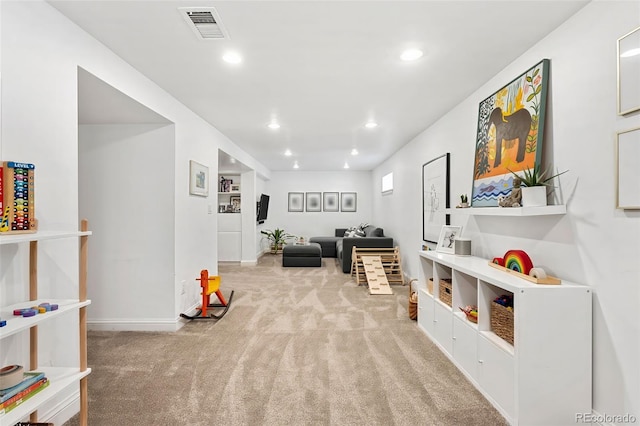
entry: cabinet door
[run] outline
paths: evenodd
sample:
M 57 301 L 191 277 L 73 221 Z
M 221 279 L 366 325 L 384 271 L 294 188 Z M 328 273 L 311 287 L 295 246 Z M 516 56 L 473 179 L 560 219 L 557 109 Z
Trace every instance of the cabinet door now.
M 513 420 L 515 417 L 515 397 L 514 393 L 515 385 L 515 361 L 513 355 L 508 353 L 504 350 L 488 340 L 483 336 L 478 336 L 478 381 L 480 385 L 495 403 L 501 407 L 504 414 Z
M 433 336 L 434 334 L 434 301 L 433 296 L 428 293 L 425 289 L 420 289 L 418 293 L 418 324 L 428 335 Z
M 436 301 L 434 303 L 434 338 L 448 354 L 452 354 L 452 330 L 453 326 L 452 322 L 453 316 L 451 309 Z
M 477 372 L 478 360 L 477 353 L 478 337 L 477 328 L 472 325 L 464 318 L 458 316 L 454 316 L 453 323 L 453 357 L 462 369 L 475 380 L 477 380 Z

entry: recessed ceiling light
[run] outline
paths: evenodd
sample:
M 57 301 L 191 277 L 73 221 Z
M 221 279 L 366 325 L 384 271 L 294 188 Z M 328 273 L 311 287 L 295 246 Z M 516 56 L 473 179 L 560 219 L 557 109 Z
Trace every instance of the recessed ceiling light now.
M 371 129 L 376 127 L 379 125 L 376 122 L 370 121 L 365 124 L 365 127 Z
M 273 129 L 275 130 L 280 128 L 280 125 L 276 122 L 272 122 L 267 126 L 271 129 Z
M 241 57 L 238 53 L 234 52 L 228 52 L 223 56 L 223 60 L 228 63 L 233 64 L 238 64 L 243 61 Z
M 626 51 L 619 56 L 625 58 L 639 55 L 640 55 L 640 48 L 635 48 Z
M 354 148 L 353 150 L 352 148 L 351 155 L 358 155 L 358 150 Z
M 289 149 L 287 149 L 284 153 L 285 156 L 291 156 L 292 154 L 291 150 Z
M 349 165 L 346 161 L 343 167 L 345 169 L 349 169 Z
M 418 59 L 423 56 L 423 52 L 421 50 L 415 49 L 408 49 L 403 52 L 400 57 L 403 61 L 413 61 Z

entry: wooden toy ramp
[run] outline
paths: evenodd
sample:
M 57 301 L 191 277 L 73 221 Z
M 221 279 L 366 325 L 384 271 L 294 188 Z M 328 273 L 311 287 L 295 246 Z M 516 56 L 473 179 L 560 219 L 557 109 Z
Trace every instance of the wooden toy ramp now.
M 353 247 L 351 273 L 356 279 L 357 284 L 360 285 L 366 281 L 369 287 L 370 294 L 394 294 L 389 283 L 399 283 L 404 285 L 403 274 L 401 268 L 400 256 L 398 247 L 392 248 L 363 248 Z

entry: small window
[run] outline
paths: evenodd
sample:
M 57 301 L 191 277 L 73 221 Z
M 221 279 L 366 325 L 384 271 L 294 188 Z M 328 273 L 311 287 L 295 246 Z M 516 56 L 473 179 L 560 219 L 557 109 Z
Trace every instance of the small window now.
M 388 194 L 393 192 L 393 174 L 392 172 L 387 174 L 382 177 L 382 193 L 384 194 Z

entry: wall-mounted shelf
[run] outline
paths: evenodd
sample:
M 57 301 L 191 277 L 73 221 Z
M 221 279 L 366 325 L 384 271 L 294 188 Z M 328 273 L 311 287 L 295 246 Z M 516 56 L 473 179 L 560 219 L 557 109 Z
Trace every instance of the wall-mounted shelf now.
M 453 208 L 444 209 L 447 214 L 452 214 L 486 216 L 531 216 L 554 215 L 561 215 L 566 214 L 566 205 L 546 205 L 548 206 L 530 207 L 487 207 Z

